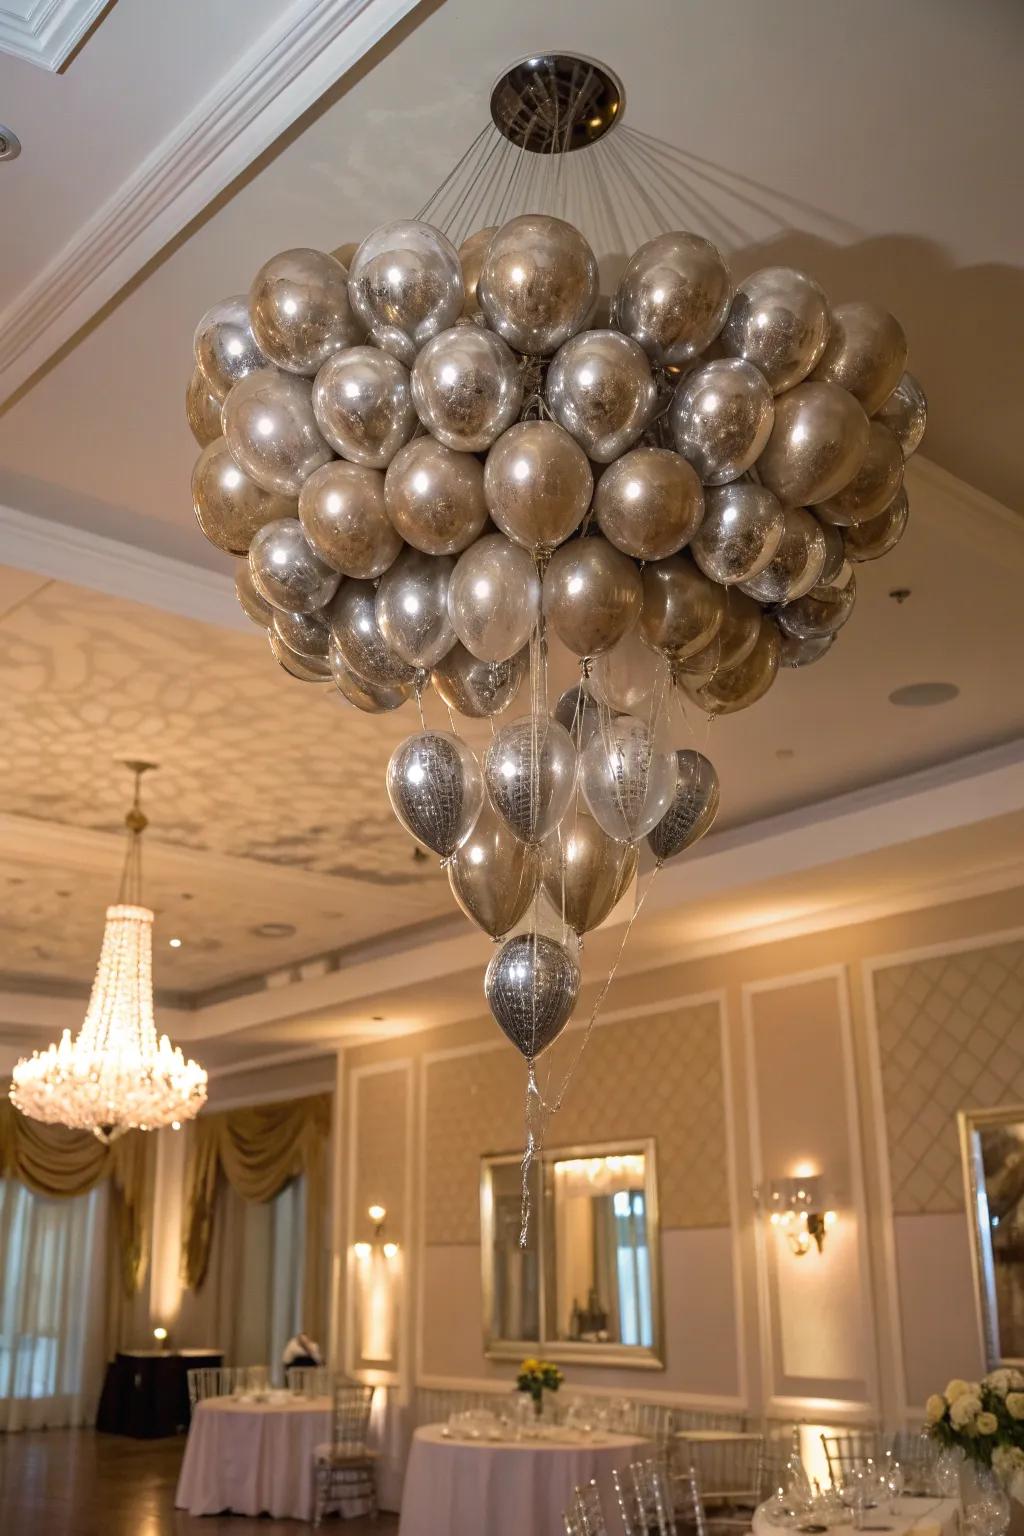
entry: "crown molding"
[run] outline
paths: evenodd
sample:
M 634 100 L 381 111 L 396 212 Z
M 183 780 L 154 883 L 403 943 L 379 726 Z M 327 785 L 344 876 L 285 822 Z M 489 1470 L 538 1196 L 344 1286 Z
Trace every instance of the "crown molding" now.
M 52 72 L 60 70 L 107 6 L 110 0 L 9 0 L 0 7 L 0 52 Z
M 296 0 L 141 164 L 72 239 L 0 313 L 0 404 L 7 399 L 174 237 L 402 19 L 419 0 Z

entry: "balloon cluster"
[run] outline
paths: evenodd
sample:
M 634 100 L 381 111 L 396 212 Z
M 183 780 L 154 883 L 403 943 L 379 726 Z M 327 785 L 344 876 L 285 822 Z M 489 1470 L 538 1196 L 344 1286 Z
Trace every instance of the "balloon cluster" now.
M 735 287 L 716 247 L 693 233 L 664 233 L 634 253 L 610 302 L 599 297 L 597 260 L 579 230 L 555 217 L 528 214 L 472 235 L 458 252 L 439 230 L 416 220 L 390 223 L 334 255 L 301 248 L 276 255 L 258 271 L 249 293 L 214 306 L 198 324 L 186 415 L 202 450 L 192 478 L 195 512 L 204 535 L 240 561 L 235 587 L 248 617 L 267 628 L 276 661 L 299 680 L 334 683 L 347 704 L 372 714 L 401 707 L 430 683 L 450 712 L 478 719 L 505 715 L 529 677 L 529 704 L 521 717 L 497 728 L 482 761 L 454 731 L 420 730 L 395 749 L 386 786 L 399 821 L 446 862 L 454 897 L 472 920 L 502 943 L 486 972 L 485 993 L 498 1024 L 531 1061 L 562 1031 L 579 993 L 578 937 L 602 922 L 633 881 L 643 837 L 659 863 L 689 847 L 710 827 L 718 807 L 718 778 L 705 756 L 666 740 L 666 699 L 683 695 L 713 715 L 744 709 L 765 695 L 781 667 L 812 664 L 832 646 L 856 602 L 855 566 L 889 552 L 907 526 L 904 462 L 922 439 L 927 408 L 896 319 L 870 302 L 831 305 L 813 278 L 787 267 L 761 269 Z M 547 711 L 546 656 L 549 633 L 581 661 L 582 681 Z M 561 918 L 560 937 L 537 931 L 541 891 Z

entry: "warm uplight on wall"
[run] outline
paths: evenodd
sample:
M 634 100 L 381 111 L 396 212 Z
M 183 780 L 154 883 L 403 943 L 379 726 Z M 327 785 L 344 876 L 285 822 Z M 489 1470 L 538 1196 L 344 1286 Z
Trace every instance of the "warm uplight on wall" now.
M 352 1250 L 355 1263 L 354 1293 L 357 1335 L 361 1360 L 389 1364 L 394 1359 L 395 1349 L 398 1285 L 400 1271 L 399 1244 L 393 1240 L 381 1241 L 387 1213 L 383 1206 L 374 1204 L 368 1207 L 367 1214 L 375 1229 L 373 1241 L 354 1242 Z
M 794 1255 L 801 1258 L 809 1252 L 813 1243 L 820 1255 L 823 1249 L 826 1235 L 835 1225 L 837 1217 L 835 1210 L 825 1208 L 825 1197 L 822 1178 L 818 1175 L 798 1175 L 789 1178 L 773 1181 L 769 1188 L 768 1210 L 770 1224 L 781 1231 Z

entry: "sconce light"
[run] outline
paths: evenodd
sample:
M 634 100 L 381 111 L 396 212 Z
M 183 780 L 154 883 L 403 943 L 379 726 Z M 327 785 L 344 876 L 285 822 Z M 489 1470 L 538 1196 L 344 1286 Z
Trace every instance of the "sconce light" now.
M 391 1240 L 381 1241 L 388 1211 L 383 1206 L 375 1203 L 368 1207 L 367 1214 L 374 1227 L 374 1237 L 372 1242 L 360 1241 L 353 1244 L 353 1252 L 358 1259 L 365 1261 L 371 1258 L 375 1249 L 380 1249 L 386 1259 L 393 1260 L 399 1252 L 399 1244 Z
M 818 1253 L 822 1252 L 827 1232 L 835 1225 L 837 1218 L 835 1210 L 825 1208 L 825 1198 L 822 1178 L 816 1174 L 775 1180 L 769 1185 L 769 1218 L 771 1225 L 781 1229 L 794 1255 L 801 1257 L 809 1253 L 812 1242 L 816 1245 Z
M 355 1332 L 362 1360 L 380 1366 L 390 1364 L 395 1355 L 398 1289 L 401 1277 L 398 1242 L 382 1239 L 387 1213 L 384 1207 L 375 1203 L 368 1207 L 367 1214 L 374 1227 L 374 1240 L 354 1242 L 352 1252 L 356 1262 L 353 1277 L 355 1317 Z
M 153 1336 L 161 1350 L 168 1348 L 168 1330 L 162 1326 L 158 1326 L 153 1329 Z

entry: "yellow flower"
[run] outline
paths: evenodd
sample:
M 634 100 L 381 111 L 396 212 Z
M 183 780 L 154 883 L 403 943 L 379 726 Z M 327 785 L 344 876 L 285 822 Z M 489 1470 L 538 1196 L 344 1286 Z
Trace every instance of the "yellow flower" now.
M 959 1378 L 955 1378 L 949 1382 L 945 1390 L 945 1397 L 948 1403 L 952 1404 L 959 1398 L 965 1395 L 973 1390 L 969 1383 Z
M 925 1410 L 927 1424 L 935 1424 L 941 1421 L 945 1414 L 946 1408 L 946 1399 L 940 1394 L 932 1394 L 927 1400 Z
M 1007 1410 L 1012 1418 L 1019 1421 L 1024 1419 L 1024 1393 L 1020 1392 L 1010 1392 L 1006 1398 L 1006 1404 Z
M 984 1411 L 977 1416 L 975 1424 L 976 1433 L 985 1436 L 995 1434 L 998 1429 L 998 1419 L 994 1413 Z

